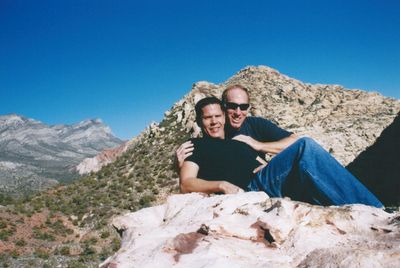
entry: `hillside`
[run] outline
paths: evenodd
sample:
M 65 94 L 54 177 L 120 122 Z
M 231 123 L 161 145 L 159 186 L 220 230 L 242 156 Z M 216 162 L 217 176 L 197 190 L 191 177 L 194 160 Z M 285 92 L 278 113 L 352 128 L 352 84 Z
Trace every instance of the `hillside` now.
M 21 195 L 27 193 L 44 190 L 61 182 L 67 182 L 78 177 L 74 169 L 75 165 L 87 157 L 96 155 L 104 149 L 114 147 L 122 143 L 122 141 L 113 135 L 110 128 L 102 123 L 101 119 L 87 120 L 71 125 L 59 125 L 49 126 L 39 121 L 14 114 L 9 115 L 0 116 L 0 193 L 11 195 Z
M 178 192 L 178 176 L 174 169 L 174 152 L 178 145 L 190 137 L 199 135 L 199 129 L 194 122 L 193 105 L 203 97 L 211 94 L 220 96 L 226 84 L 241 83 L 250 89 L 252 109 L 250 113 L 271 119 L 282 127 L 295 132 L 313 137 L 339 160 L 346 165 L 375 141 L 386 127 L 393 121 L 400 109 L 400 101 L 384 97 L 377 93 L 370 93 L 360 90 L 349 90 L 337 85 L 316 85 L 306 84 L 281 74 L 277 71 L 264 66 L 244 68 L 223 84 L 218 85 L 206 82 L 195 83 L 190 92 L 165 112 L 164 118 L 159 124 L 153 123 L 131 142 L 130 147 L 112 163 L 70 185 L 56 188 L 45 193 L 41 193 L 28 200 L 13 201 L 3 199 L 3 204 L 10 203 L 7 207 L 0 208 L 1 219 L 0 226 L 0 252 L 3 252 L 2 261 L 11 265 L 45 264 L 52 266 L 57 263 L 63 266 L 80 267 L 95 266 L 119 247 L 119 236 L 109 225 L 112 218 L 127 211 L 133 211 L 162 202 L 169 194 Z

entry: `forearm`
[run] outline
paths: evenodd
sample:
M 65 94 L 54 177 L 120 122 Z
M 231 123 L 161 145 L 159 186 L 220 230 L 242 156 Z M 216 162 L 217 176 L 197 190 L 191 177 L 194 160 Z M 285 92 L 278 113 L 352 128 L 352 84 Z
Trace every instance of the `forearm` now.
M 221 192 L 227 194 L 231 194 L 238 193 L 244 190 L 235 185 L 226 181 L 210 181 L 198 178 L 197 178 L 199 167 L 196 163 L 189 161 L 184 161 L 184 162 L 180 171 L 180 188 L 182 193 L 199 192 L 210 194 L 211 193 L 216 193 Z
M 224 181 L 209 181 L 198 178 L 185 178 L 180 181 L 180 188 L 182 193 L 199 192 L 210 194 L 211 193 L 223 192 L 222 186 L 223 182 Z
M 279 153 L 295 142 L 298 138 L 298 136 L 294 134 L 290 136 L 282 139 L 278 141 L 272 142 L 258 142 L 258 144 L 256 150 L 259 151 L 266 153 L 275 155 Z

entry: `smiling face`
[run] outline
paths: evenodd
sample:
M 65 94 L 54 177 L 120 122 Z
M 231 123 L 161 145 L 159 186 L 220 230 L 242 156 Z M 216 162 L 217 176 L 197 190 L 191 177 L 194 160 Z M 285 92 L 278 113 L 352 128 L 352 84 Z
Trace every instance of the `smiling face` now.
M 225 115 L 219 104 L 211 104 L 204 106 L 202 109 L 202 117 L 201 115 L 202 129 L 204 134 L 214 138 L 219 138 L 224 139 L 225 137 L 224 127 L 225 123 Z
M 227 108 L 226 110 L 228 123 L 234 129 L 240 129 L 240 128 L 248 114 L 248 109 L 244 110 L 241 110 L 240 107 L 236 107 L 236 109 L 231 109 Z M 231 88 L 227 93 L 226 98 L 226 102 L 238 104 L 248 104 L 249 102 L 249 98 L 247 92 L 240 88 Z

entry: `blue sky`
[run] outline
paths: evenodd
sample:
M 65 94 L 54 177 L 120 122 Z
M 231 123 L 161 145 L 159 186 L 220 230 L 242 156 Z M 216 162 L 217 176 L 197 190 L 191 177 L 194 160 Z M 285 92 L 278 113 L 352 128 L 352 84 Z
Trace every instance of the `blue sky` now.
M 352 1 L 272 1 L 262 0 L 230 1 L 206 0 L 198 1 L 176 0 L 162 1 L 44 0 L 38 1 L 0 0 L 0 115 L 15 113 L 39 120 L 48 124 L 70 124 L 91 118 L 101 118 L 119 138 L 128 139 L 138 134 L 152 121 L 160 121 L 165 111 L 190 91 L 193 83 L 202 80 L 220 84 L 247 65 L 267 65 L 303 82 L 340 84 L 346 87 L 377 91 L 386 96 L 400 98 L 400 1 L 376 0 Z

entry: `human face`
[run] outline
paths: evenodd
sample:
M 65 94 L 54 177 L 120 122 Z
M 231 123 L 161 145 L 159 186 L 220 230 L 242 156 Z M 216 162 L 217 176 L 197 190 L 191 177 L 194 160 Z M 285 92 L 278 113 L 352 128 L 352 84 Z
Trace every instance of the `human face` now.
M 205 134 L 211 137 L 224 139 L 225 135 L 224 131 L 225 119 L 225 115 L 221 108 L 219 104 L 210 104 L 202 108 L 202 129 L 204 133 Z
M 227 109 L 227 119 L 230 126 L 234 129 L 240 129 L 240 128 L 248 114 L 248 109 L 243 111 L 238 107 L 235 109 Z M 227 93 L 227 102 L 229 102 L 239 104 L 248 104 L 249 102 L 248 96 L 246 92 L 243 90 L 239 88 L 232 88 L 234 89 L 230 89 Z

